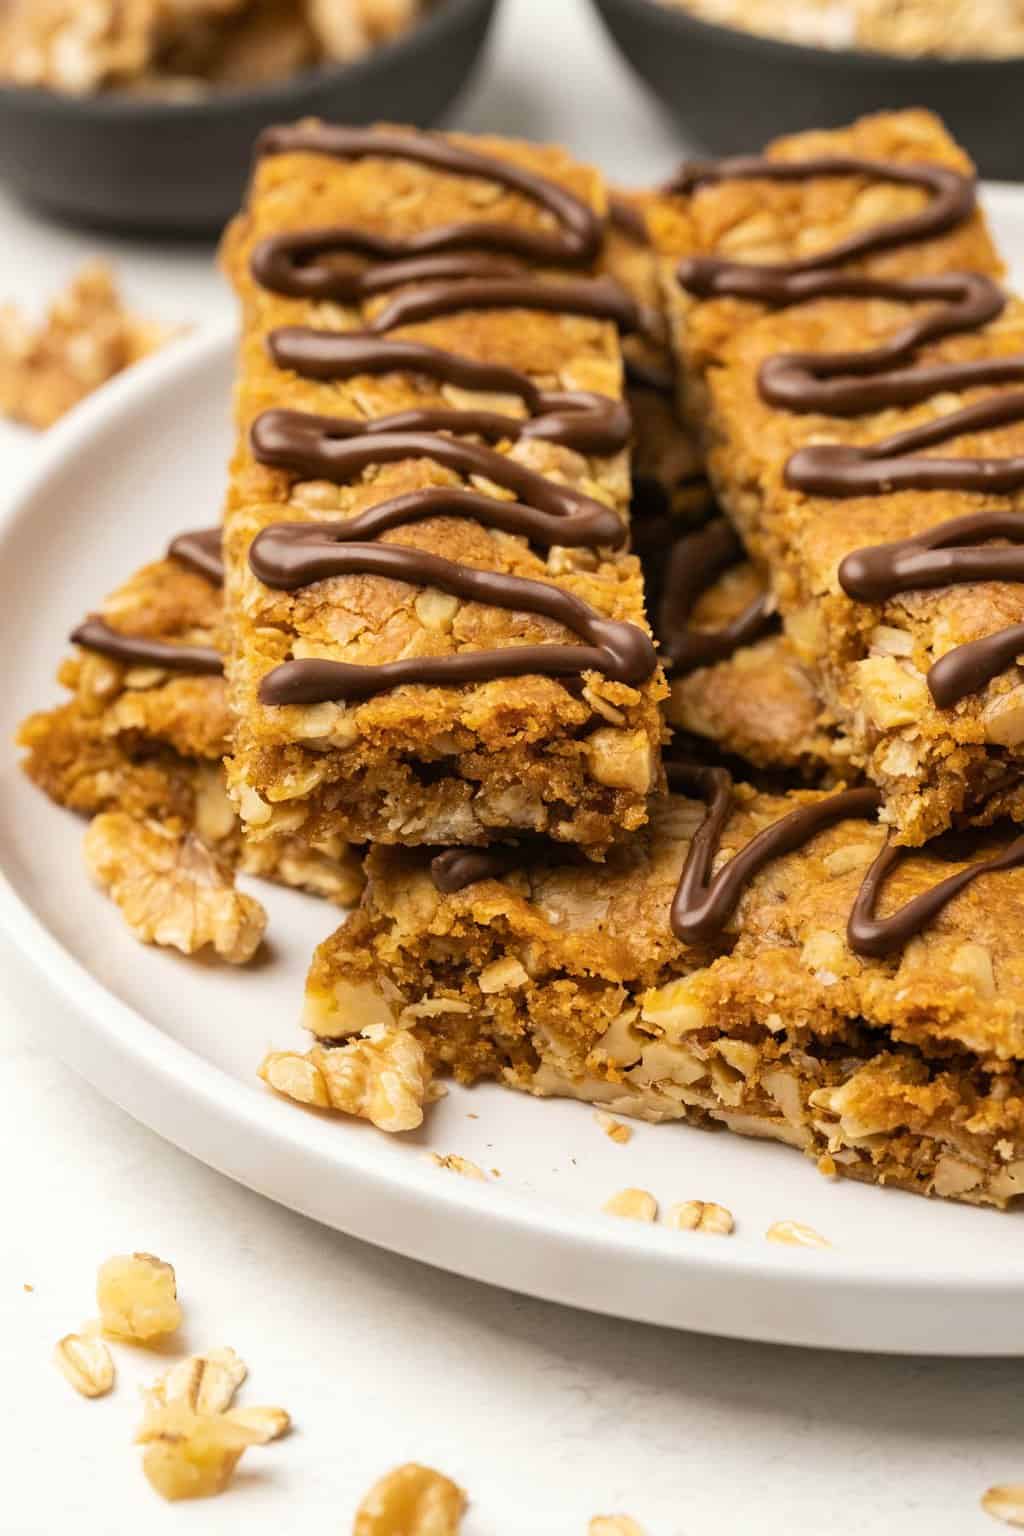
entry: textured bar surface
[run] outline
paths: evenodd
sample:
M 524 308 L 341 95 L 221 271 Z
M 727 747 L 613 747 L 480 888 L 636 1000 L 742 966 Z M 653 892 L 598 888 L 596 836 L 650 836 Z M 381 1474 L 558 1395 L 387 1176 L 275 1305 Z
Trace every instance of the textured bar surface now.
M 378 320 L 384 304 L 421 291 L 415 284 L 351 302 L 286 296 L 253 280 L 252 250 L 268 237 L 333 224 L 396 242 L 481 218 L 523 231 L 551 231 L 552 219 L 528 198 L 489 180 L 390 157 L 345 158 L 306 151 L 266 155 L 257 163 L 247 208 L 226 241 L 225 261 L 242 301 L 244 329 L 236 403 L 240 429 L 226 519 L 229 604 L 234 637 L 229 674 L 238 727 L 229 776 L 233 795 L 254 841 L 283 830 L 305 836 L 415 843 L 479 842 L 530 829 L 601 852 L 612 840 L 643 823 L 648 792 L 659 784 L 660 674 L 635 687 L 589 671 L 580 682 L 533 675 L 454 686 L 403 685 L 356 703 L 266 704 L 259 691 L 268 672 L 297 657 L 371 665 L 575 639 L 553 620 L 374 575 L 340 574 L 289 593 L 258 581 L 247 561 L 252 538 L 274 522 L 348 519 L 383 501 L 425 487 L 467 489 L 467 477 L 427 456 L 404 458 L 330 480 L 257 463 L 248 434 L 254 419 L 271 406 L 366 422 L 413 409 L 483 409 L 522 419 L 522 399 L 459 387 L 418 372 L 396 371 L 318 381 L 274 364 L 266 348 L 269 332 L 286 325 L 349 333 Z M 521 307 L 473 308 L 470 300 L 450 313 L 387 329 L 387 341 L 411 341 L 522 372 L 541 390 L 590 391 L 615 402 L 622 392 L 622 353 L 614 324 L 589 315 Z M 376 542 L 424 551 L 476 569 L 541 580 L 588 603 L 601 615 L 645 626 L 638 561 L 620 550 L 544 548 L 467 518 L 437 516 L 384 531 Z M 630 471 L 626 451 L 593 455 L 533 435 L 488 444 L 512 459 L 627 516 Z M 606 195 L 598 176 L 555 149 L 459 138 L 447 141 L 539 173 L 603 215 Z M 588 272 L 533 268 L 520 257 L 512 267 L 551 286 Z M 474 476 L 471 489 L 508 500 L 508 493 Z M 365 260 L 343 257 L 338 265 L 365 268 Z

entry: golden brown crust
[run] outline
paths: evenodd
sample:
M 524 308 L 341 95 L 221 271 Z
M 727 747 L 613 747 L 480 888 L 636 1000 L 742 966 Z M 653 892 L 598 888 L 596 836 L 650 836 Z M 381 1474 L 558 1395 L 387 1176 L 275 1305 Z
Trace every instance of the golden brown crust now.
M 999 390 L 938 394 L 923 404 L 844 419 L 776 410 L 761 398 L 756 378 L 762 360 L 779 352 L 860 350 L 891 335 L 923 306 L 880 300 L 827 299 L 768 313 L 759 305 L 732 300 L 692 301 L 670 279 L 677 254 L 718 252 L 745 262 L 786 260 L 832 243 L 853 230 L 913 209 L 922 194 L 879 183 L 831 178 L 790 185 L 738 182 L 700 189 L 694 197 L 661 206 L 654 217 L 675 317 L 675 335 L 692 371 L 685 409 L 702 421 L 710 472 L 725 506 L 755 558 L 769 570 L 798 660 L 813 671 L 850 749 L 852 765 L 880 784 L 886 801 L 885 815 L 902 841 L 918 844 L 964 818 L 984 822 L 1003 812 L 1021 815 L 1024 800 L 1008 781 L 1018 779 L 1024 729 L 1016 667 L 948 710 L 935 707 L 924 676 L 932 663 L 954 647 L 1024 619 L 1022 588 L 992 583 L 907 593 L 879 605 L 854 602 L 842 593 L 835 573 L 844 554 L 878 542 L 909 536 L 960 514 L 1014 500 L 959 492 L 914 491 L 836 499 L 797 493 L 784 484 L 783 469 L 791 453 L 808 442 L 874 442 Z M 849 130 L 783 140 L 768 153 L 793 158 L 838 151 L 897 161 L 920 160 L 965 167 L 965 158 L 928 113 L 912 112 L 866 119 Z M 858 268 L 893 278 L 957 270 L 996 274 L 1002 269 L 979 213 L 939 238 L 864 258 Z M 919 363 L 988 358 L 1022 351 L 1024 308 L 1015 301 L 987 328 L 920 349 Z M 1022 451 L 1024 428 L 1013 426 L 957 439 L 938 450 L 943 456 L 1010 455 Z
M 530 1091 L 571 1093 L 651 1118 L 709 1119 L 835 1157 L 842 1172 L 999 1204 L 1024 1188 L 1024 1089 L 1019 1064 L 1024 1048 L 1024 966 L 1016 939 L 1024 912 L 1024 870 L 981 879 L 954 900 L 926 930 L 890 959 L 867 959 L 851 953 L 844 934 L 854 896 L 885 835 L 879 826 L 850 820 L 816 836 L 803 849 L 775 861 L 751 882 L 719 945 L 701 950 L 679 943 L 669 928 L 669 907 L 702 806 L 676 798 L 654 809 L 649 829 L 598 868 L 524 860 L 523 868 L 448 896 L 435 890 L 424 852 L 373 849 L 367 863 L 370 881 L 361 910 L 316 953 L 307 988 L 307 1023 L 326 1037 L 397 1017 L 416 1030 L 440 1064 L 466 1078 L 494 1074 Z M 722 862 L 788 811 L 821 798 L 810 790 L 776 797 L 741 789 L 722 841 Z M 886 889 L 880 910 L 889 913 L 960 866 L 924 851 L 901 864 Z
M 542 215 L 524 198 L 488 183 L 396 160 L 343 161 L 307 153 L 267 156 L 258 167 L 248 208 L 227 238 L 224 261 L 242 299 L 245 322 L 237 403 L 240 432 L 226 520 L 229 597 L 235 636 L 229 679 L 239 724 L 230 772 L 232 789 L 255 837 L 270 834 L 283 816 L 313 835 L 328 829 L 355 840 L 479 842 L 509 830 L 533 827 L 597 851 L 644 820 L 645 772 L 656 781 L 661 679 L 633 689 L 590 674 L 583 692 L 538 676 L 453 688 L 404 687 L 353 706 L 269 707 L 257 698 L 262 676 L 292 655 L 313 655 L 371 665 L 409 655 L 449 656 L 463 650 L 572 639 L 550 620 L 454 600 L 439 605 L 419 588 L 374 577 L 338 577 L 291 594 L 271 591 L 252 576 L 246 557 L 253 535 L 273 521 L 347 517 L 388 496 L 426 485 L 459 484 L 459 477 L 426 458 L 370 469 L 348 485 L 304 481 L 254 462 L 246 429 L 268 405 L 367 419 L 412 407 L 494 402 L 409 373 L 318 384 L 271 366 L 264 342 L 270 328 L 297 323 L 338 330 L 357 328 L 381 303 L 360 307 L 283 298 L 255 284 L 248 269 L 253 244 L 270 233 L 336 223 L 396 237 L 481 215 L 535 229 Z M 388 333 L 518 369 L 546 388 L 587 389 L 616 398 L 621 392 L 621 354 L 612 326 L 587 317 L 509 309 L 462 312 Z M 543 579 L 583 598 L 604 614 L 644 624 L 640 571 L 632 556 L 553 550 L 547 560 L 518 539 L 463 520 L 433 519 L 384 534 L 383 541 L 417 547 L 475 567 Z M 497 445 L 514 458 L 626 511 L 629 493 L 627 455 L 590 459 L 558 445 L 524 441 Z M 597 175 L 557 151 L 486 139 L 463 142 L 541 172 L 602 210 L 605 194 Z M 591 738 L 610 729 L 635 757 L 634 787 L 609 781 Z M 522 403 L 508 398 L 498 408 L 519 413 Z
M 244 847 L 239 822 L 227 797 L 222 762 L 232 731 L 225 684 L 220 677 L 179 675 L 153 667 L 129 666 L 80 648 L 59 667 L 58 679 L 73 696 L 57 707 L 30 715 L 18 732 L 25 772 L 52 800 L 90 818 L 108 812 L 123 813 L 135 823 L 155 823 L 177 839 L 194 835 L 219 858 L 248 872 L 313 891 L 345 905 L 357 898 L 363 881 L 354 852 L 337 841 L 315 847 L 282 833 L 258 849 Z M 145 565 L 107 599 L 98 611 L 113 629 L 134 637 L 223 648 L 226 643 L 222 594 L 215 585 L 171 558 Z

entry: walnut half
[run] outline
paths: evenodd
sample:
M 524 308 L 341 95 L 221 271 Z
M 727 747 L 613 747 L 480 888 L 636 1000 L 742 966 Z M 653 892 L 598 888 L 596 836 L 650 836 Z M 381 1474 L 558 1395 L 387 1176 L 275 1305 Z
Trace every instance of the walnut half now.
M 193 834 L 183 834 L 156 821 L 136 819 L 122 812 L 106 812 L 92 819 L 84 843 L 85 862 L 95 881 L 109 893 L 135 936 L 143 942 L 175 948 L 189 955 L 209 946 L 222 958 L 234 964 L 246 964 L 260 945 L 268 917 L 258 901 L 236 890 L 232 870 Z

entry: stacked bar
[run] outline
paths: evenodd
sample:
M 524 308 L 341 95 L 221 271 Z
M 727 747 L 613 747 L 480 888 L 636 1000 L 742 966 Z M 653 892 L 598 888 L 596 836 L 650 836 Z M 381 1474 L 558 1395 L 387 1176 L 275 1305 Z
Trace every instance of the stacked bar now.
M 252 840 L 284 831 L 384 842 L 477 843 L 525 832 L 542 833 L 601 855 L 617 837 L 644 824 L 648 795 L 659 787 L 662 679 L 647 630 L 639 564 L 626 550 L 629 485 L 619 329 L 637 325 L 636 308 L 618 285 L 594 274 L 600 256 L 605 192 L 598 177 L 556 150 L 392 131 L 309 127 L 275 131 L 262 142 L 247 209 L 228 238 L 225 261 L 242 303 L 244 329 L 237 400 L 240 434 L 224 526 L 233 645 L 229 678 L 237 726 L 228 779 Z

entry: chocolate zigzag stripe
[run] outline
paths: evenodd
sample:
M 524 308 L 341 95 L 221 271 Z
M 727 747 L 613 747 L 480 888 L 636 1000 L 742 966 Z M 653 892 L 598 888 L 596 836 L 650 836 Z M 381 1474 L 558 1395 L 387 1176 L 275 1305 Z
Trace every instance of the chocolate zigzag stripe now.
M 726 570 L 746 558 L 739 537 L 724 518 L 716 518 L 700 530 L 674 543 L 669 553 L 656 630 L 669 675 L 677 677 L 724 660 L 744 645 L 750 645 L 778 626 L 778 618 L 772 611 L 770 595 L 764 592 L 727 624 L 716 631 L 700 631 L 688 627 L 688 619 L 699 597 Z
M 513 645 L 500 650 L 464 651 L 441 657 L 415 657 L 378 665 L 357 665 L 318 659 L 288 661 L 267 674 L 260 686 L 261 701 L 274 705 L 366 700 L 379 692 L 407 684 L 449 686 L 527 674 L 556 677 L 577 676 L 589 669 L 634 687 L 650 677 L 658 664 L 652 641 L 639 626 L 606 618 L 581 599 L 549 583 L 466 567 L 420 550 L 389 544 L 340 544 L 327 538 L 322 546 L 304 538 L 307 563 L 304 573 L 298 560 L 284 570 L 281 586 L 345 574 L 370 574 L 437 589 L 468 600 L 547 617 L 578 634 L 587 644 Z M 265 547 L 260 553 L 262 580 L 274 575 Z M 288 535 L 280 524 L 274 531 L 279 545 Z M 310 525 L 291 525 L 304 535 Z
M 557 536 L 550 541 L 562 544 L 621 545 L 627 533 L 615 511 L 572 487 L 559 484 L 508 457 L 480 445 L 426 431 L 393 429 L 394 422 L 414 416 L 435 421 L 440 414 L 449 419 L 452 413 L 420 412 L 368 422 L 283 410 L 269 410 L 257 418 L 251 432 L 252 451 L 259 462 L 294 472 L 304 478 L 326 479 L 339 483 L 370 465 L 426 457 L 464 475 L 480 475 L 510 491 L 529 505 L 521 506 L 486 497 L 472 504 L 474 518 L 534 538 L 544 526 Z M 436 495 L 435 488 L 409 492 L 404 504 L 410 513 Z M 506 435 L 509 418 L 501 418 L 500 436 Z M 548 515 L 546 525 L 532 515 L 535 510 Z M 452 504 L 466 506 L 464 498 L 455 498 Z
M 671 911 L 671 925 L 676 936 L 685 943 L 708 943 L 717 940 L 735 911 L 747 883 L 770 862 L 801 847 L 819 832 L 845 819 L 873 819 L 882 801 L 876 788 L 849 789 L 793 811 L 759 833 L 714 876 L 711 871 L 732 806 L 732 779 L 726 770 L 677 763 L 668 767 L 670 786 L 708 803 L 706 816 L 692 839 Z
M 725 769 L 677 763 L 666 765 L 672 790 L 705 801 L 707 813 L 692 839 L 671 909 L 671 927 L 684 944 L 712 945 L 719 941 L 748 884 L 771 862 L 802 847 L 820 832 L 846 819 L 873 820 L 882 800 L 874 788 L 852 788 L 792 811 L 761 832 L 712 877 L 711 871 L 733 806 L 733 783 Z M 950 901 L 979 877 L 1024 866 L 1024 834 L 1000 854 L 962 869 L 882 919 L 875 915 L 881 891 L 896 866 L 915 852 L 886 842 L 864 876 L 848 920 L 847 940 L 854 953 L 880 959 L 902 950 L 909 940 L 929 926 Z M 447 849 L 431 861 L 431 875 L 437 890 L 449 895 L 486 878 L 499 878 L 526 863 L 531 851 L 520 847 L 497 847 L 486 849 Z
M 126 634 L 113 628 L 100 616 L 91 616 L 73 630 L 69 638 L 84 649 L 100 654 L 127 665 L 153 666 L 183 674 L 218 675 L 223 673 L 223 657 L 213 648 L 159 640 Z M 171 542 L 166 554 L 216 585 L 223 585 L 222 532 L 219 527 L 182 533 Z
M 556 220 L 556 230 L 521 228 L 497 221 L 464 222 L 446 225 L 395 241 L 343 226 L 272 237 L 256 246 L 252 259 L 253 274 L 264 287 L 290 296 L 322 299 L 346 296 L 345 279 L 330 262 L 319 259 L 342 250 L 387 260 L 469 250 L 495 250 L 549 265 L 584 265 L 596 258 L 603 234 L 602 221 L 587 204 L 559 185 L 518 165 L 482 154 L 431 134 L 323 125 L 300 125 L 270 129 L 258 141 L 256 154 L 313 153 L 348 159 L 385 158 L 416 162 L 444 172 L 497 183 L 537 204 Z
M 77 645 L 127 665 L 151 666 L 170 671 L 201 675 L 222 675 L 223 659 L 219 652 L 209 647 L 170 642 L 125 634 L 114 629 L 101 617 L 93 616 L 72 630 L 70 638 Z
M 900 862 L 913 854 L 914 850 L 886 843 L 873 862 L 861 885 L 848 922 L 847 935 L 850 948 L 860 954 L 877 958 L 885 957 L 902 949 L 910 939 L 927 927 L 952 899 L 979 877 L 1024 866 L 1024 836 L 1020 836 L 999 855 L 966 867 L 909 901 L 895 912 L 884 918 L 875 916 L 879 896 L 888 878 Z
M 216 585 L 222 586 L 224 582 L 224 568 L 222 548 L 223 538 L 221 526 L 212 528 L 190 531 L 177 536 L 168 547 L 167 555 Z
M 528 421 L 495 413 L 468 410 L 434 415 L 444 429 L 494 437 L 530 437 L 556 442 L 584 454 L 611 454 L 625 447 L 633 428 L 627 407 L 619 400 L 586 391 L 547 391 L 539 389 L 525 373 L 499 365 L 475 361 L 419 342 L 377 338 L 361 332 L 341 333 L 294 327 L 277 329 L 268 336 L 268 348 L 276 364 L 309 379 L 330 380 L 408 370 L 468 389 L 519 395 L 530 414 Z M 410 425 L 410 412 L 389 420 Z M 423 426 L 422 412 L 415 419 Z

